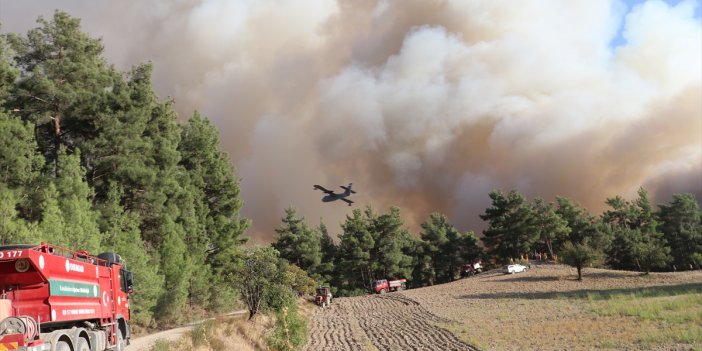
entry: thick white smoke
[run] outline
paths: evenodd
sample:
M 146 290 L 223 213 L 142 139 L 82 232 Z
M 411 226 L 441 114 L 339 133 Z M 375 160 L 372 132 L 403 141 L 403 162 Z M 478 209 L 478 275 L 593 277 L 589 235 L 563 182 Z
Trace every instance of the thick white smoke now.
M 314 224 L 322 216 L 334 234 L 350 209 L 342 203 L 323 204 L 311 184 L 333 187 L 354 181 L 357 204 L 385 211 L 389 205 L 399 205 L 413 229 L 433 211 L 443 211 L 463 230 L 481 228 L 478 216 L 489 204 L 487 194 L 492 188 L 517 189 L 531 197 L 569 196 L 595 212 L 602 209 L 604 198 L 619 194 L 631 197 L 642 184 L 652 191 L 658 201 L 666 201 L 672 192 L 693 192 L 702 197 L 702 25 L 698 16 L 699 2 L 688 0 L 673 6 L 659 0 L 651 0 L 628 9 L 623 2 L 601 0 L 555 1 L 374 0 L 300 1 L 289 0 L 100 2 L 77 0 L 60 3 L 61 8 L 82 19 L 85 30 L 104 39 L 108 59 L 124 69 L 139 62 L 153 61 L 155 86 L 163 97 L 173 97 L 184 119 L 195 109 L 212 119 L 221 130 L 223 146 L 239 170 L 245 203 L 243 214 L 255 221 L 252 233 L 259 240 L 270 240 L 286 205 L 293 205 Z M 50 15 L 58 4 L 38 0 L 18 2 L 0 0 L 0 18 L 4 31 L 27 30 L 39 14 Z M 623 45 L 611 46 L 622 27 Z

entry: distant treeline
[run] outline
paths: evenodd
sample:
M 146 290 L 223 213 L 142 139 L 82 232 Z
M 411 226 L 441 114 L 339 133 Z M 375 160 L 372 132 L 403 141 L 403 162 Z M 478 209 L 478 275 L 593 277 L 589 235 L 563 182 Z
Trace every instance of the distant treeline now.
M 489 224 L 480 241 L 472 231 L 460 233 L 444 214 L 434 213 L 423 223 L 419 235 L 413 235 L 405 228 L 398 208 L 394 207 L 387 213 L 379 214 L 369 207 L 362 211 L 357 209 L 342 223 L 338 244 L 332 239 L 323 221 L 315 229 L 309 226 L 292 207 L 287 209 L 273 245 L 283 258 L 307 271 L 314 279 L 330 285 L 341 295 L 366 294 L 373 279 L 408 278 L 411 286 L 418 287 L 453 281 L 460 276 L 461 266 L 480 258 L 487 264 L 500 264 L 538 257 L 542 260 L 558 260 L 580 269 L 590 265 L 645 272 L 699 269 L 702 264 L 702 214 L 693 194 L 676 194 L 670 203 L 660 205 L 654 210 L 643 187 L 635 201 L 628 201 L 619 196 L 605 199 L 610 208 L 597 218 L 568 198 L 558 197 L 555 203 L 547 203 L 539 198 L 529 201 L 516 190 L 506 193 L 496 190 L 489 194 L 493 204 L 479 216 Z

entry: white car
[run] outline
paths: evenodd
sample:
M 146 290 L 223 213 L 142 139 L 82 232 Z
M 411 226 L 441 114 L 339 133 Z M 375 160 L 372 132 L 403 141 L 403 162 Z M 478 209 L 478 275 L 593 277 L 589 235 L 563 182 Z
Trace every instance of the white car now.
M 511 265 L 504 266 L 503 271 L 505 274 L 512 274 L 516 273 L 523 272 L 528 269 L 528 267 L 520 264 L 509 264 Z

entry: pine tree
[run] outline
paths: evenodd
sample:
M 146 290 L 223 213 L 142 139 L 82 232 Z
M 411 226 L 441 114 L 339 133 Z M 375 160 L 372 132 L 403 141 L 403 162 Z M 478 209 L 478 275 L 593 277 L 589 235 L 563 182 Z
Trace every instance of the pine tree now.
M 338 277 L 336 273 L 336 269 L 338 252 L 338 247 L 330 235 L 324 221 L 320 217 L 320 223 L 316 230 L 321 234 L 320 243 L 320 247 L 322 255 L 321 263 L 319 265 L 316 273 L 320 278 L 320 282 L 338 286 Z
M 486 209 L 485 213 L 480 215 L 481 219 L 488 221 L 489 225 L 483 232 L 483 241 L 489 253 L 504 261 L 522 256 L 530 251 L 532 246 L 539 238 L 539 231 L 532 207 L 520 193 L 513 189 L 506 197 L 501 191 L 493 190 L 489 195 L 492 200 L 492 207 Z
M 42 200 L 40 204 L 41 219 L 39 223 L 36 242 L 49 242 L 55 245 L 67 247 L 73 247 L 73 243 L 63 234 L 66 226 L 62 212 L 59 203 L 58 199 L 60 195 L 52 181 L 42 190 Z
M 427 263 L 431 268 L 431 273 L 429 277 L 430 285 L 436 282 L 443 282 L 450 281 L 447 277 L 446 273 L 449 269 L 447 260 L 444 259 L 443 252 L 449 241 L 448 232 L 453 227 L 448 223 L 448 219 L 445 215 L 438 213 L 432 213 L 427 221 L 421 224 L 423 231 L 420 236 L 423 242 L 424 253 Z
M 557 214 L 553 203 L 546 203 L 539 197 L 534 200 L 533 206 L 535 217 L 535 227 L 538 231 L 540 240 L 548 251 L 551 257 L 554 257 L 555 252 L 560 250 L 566 241 L 570 230 L 567 222 Z
M 164 294 L 160 296 L 157 306 L 159 317 L 166 325 L 175 325 L 183 320 L 182 310 L 187 302 L 189 283 L 192 271 L 190 259 L 187 253 L 187 247 L 182 237 L 181 231 L 178 225 L 167 216 L 164 217 L 165 222 L 162 228 L 166 233 L 159 251 L 161 260 L 160 265 L 161 270 L 159 274 L 163 275 L 165 279 Z
M 90 188 L 82 177 L 84 170 L 80 167 L 79 154 L 67 155 L 65 149 L 60 149 L 59 154 L 59 161 L 62 165 L 56 179 L 47 186 L 43 193 L 44 199 L 41 207 L 42 217 L 39 227 L 42 239 L 49 242 L 75 250 L 85 250 L 89 252 L 95 252 L 99 249 L 101 235 L 97 223 L 97 214 L 93 209 L 90 200 L 91 193 Z
M 14 244 L 19 243 L 38 243 L 38 235 L 35 227 L 22 219 L 17 217 L 17 213 L 16 208 L 19 201 L 15 196 L 13 191 L 0 182 L 0 245 Z
M 30 30 L 25 38 L 13 35 L 8 38 L 16 54 L 16 61 L 21 73 L 13 99 L 10 103 L 18 107 L 22 116 L 36 125 L 37 141 L 54 173 L 58 172 L 59 151 L 62 145 L 72 151 L 74 147 L 81 147 L 81 143 L 97 134 L 98 125 L 92 123 L 95 115 L 99 114 L 101 103 L 110 90 L 116 71 L 106 63 L 102 57 L 103 47 L 100 40 L 91 38 L 80 31 L 80 21 L 58 10 L 50 21 L 40 17 L 38 21 L 40 27 Z
M 372 235 L 369 231 L 367 222 L 359 209 L 355 209 L 351 216 L 347 216 L 345 221 L 342 225 L 343 232 L 340 238 L 339 251 L 339 270 L 342 281 L 342 288 L 348 293 L 356 293 L 369 290 L 372 277 L 372 270 L 371 251 L 375 247 L 375 242 Z
M 280 257 L 310 273 L 317 272 L 318 267 L 321 262 L 322 257 L 321 244 L 321 234 L 316 230 L 309 228 L 303 217 L 297 217 L 296 210 L 292 207 L 288 207 L 285 211 L 285 216 L 282 220 L 283 224 L 275 230 L 277 234 L 276 239 L 272 246 L 280 252 Z
M 140 218 L 136 214 L 125 211 L 119 203 L 122 192 L 119 188 L 112 186 L 108 194 L 108 199 L 100 208 L 100 228 L 103 234 L 101 247 L 106 251 L 119 253 L 126 264 L 126 268 L 134 274 L 134 289 L 137 293 L 131 296 L 133 319 L 137 324 L 144 326 L 154 326 L 155 322 L 154 318 L 157 300 L 163 293 L 164 277 L 158 273 L 159 261 L 159 253 L 147 249 L 142 240 L 138 226 Z
M 95 252 L 99 250 L 101 234 L 97 223 L 98 215 L 94 210 L 90 201 L 92 194 L 91 188 L 84 179 L 85 170 L 80 166 L 80 152 L 76 149 L 74 155 L 67 155 L 65 149 L 61 148 L 58 159 L 61 165 L 55 184 L 59 195 L 58 201 L 63 219 L 64 225 L 64 237 L 58 240 L 66 240 L 69 248 Z
M 23 122 L 17 117 L 0 112 L 0 185 L 6 193 L 4 199 L 7 210 L 8 221 L 15 222 L 18 227 L 25 227 L 24 221 L 33 222 L 37 220 L 39 215 L 37 209 L 41 198 L 39 193 L 34 189 L 39 188 L 45 182 L 41 174 L 41 170 L 43 166 L 43 157 L 36 153 L 37 145 L 35 141 L 31 125 Z M 10 220 L 10 216 L 15 219 Z
M 657 216 L 661 223 L 660 228 L 671 248 L 672 263 L 675 269 L 682 270 L 699 268 L 702 264 L 702 213 L 696 200 L 693 194 L 689 193 L 685 194 L 674 194 L 672 201 L 668 204 L 659 205 L 659 209 Z
M 613 235 L 612 242 L 607 252 L 608 256 L 608 261 L 614 268 L 623 269 L 634 269 L 648 273 L 653 268 L 663 268 L 671 261 L 670 250 L 665 239 L 658 229 L 658 223 L 645 189 L 639 188 L 638 197 L 634 202 L 629 202 L 618 196 L 614 198 L 610 198 L 605 202 L 613 208 L 604 212 L 602 218 L 603 222 L 609 225 Z
M 208 253 L 207 262 L 216 268 L 220 268 L 230 263 L 240 245 L 247 241 L 240 236 L 249 225 L 249 221 L 238 217 L 243 203 L 241 199 L 239 182 L 231 166 L 228 156 L 219 150 L 220 142 L 218 132 L 208 119 L 203 118 L 196 112 L 184 127 L 178 149 L 182 156 L 180 163 L 191 177 L 193 186 L 201 192 L 203 200 L 206 206 L 206 211 L 202 220 L 205 224 L 204 232 L 209 233 Z
M 23 123 L 19 118 L 0 112 L 0 183 L 4 183 L 10 188 L 15 189 L 29 186 L 35 182 L 40 175 L 39 172 L 43 164 L 41 156 L 36 154 L 36 144 L 31 126 L 27 123 Z
M 421 224 L 423 231 L 420 236 L 423 242 L 423 246 L 426 257 L 426 264 L 433 270 L 429 276 L 430 280 L 434 280 L 439 283 L 449 282 L 455 280 L 457 274 L 463 265 L 478 258 L 480 254 L 480 250 L 477 244 L 477 239 L 473 232 L 460 233 L 454 226 L 449 223 L 448 217 L 440 213 L 432 213 L 427 221 Z
M 374 238 L 374 248 L 372 251 L 374 254 L 371 260 L 372 279 L 401 278 L 411 277 L 412 257 L 406 254 L 407 238 L 409 234 L 403 226 L 403 222 L 400 216 L 400 209 L 397 207 L 392 207 L 389 213 L 378 216 L 373 216 L 372 211 L 368 212 L 369 230 Z
M 4 110 L 9 110 L 15 112 L 17 106 L 8 106 L 7 103 L 8 99 L 12 96 L 16 81 L 20 71 L 14 67 L 14 62 L 10 56 L 12 52 L 7 39 L 7 35 L 0 35 L 0 107 Z
M 610 239 L 600 222 L 598 221 L 583 208 L 564 197 L 557 197 L 557 204 L 556 213 L 567 222 L 570 230 L 568 236 L 568 240 L 557 253 L 562 258 L 563 262 L 576 268 L 578 275 L 578 280 L 582 280 L 582 269 L 586 266 L 599 261 L 602 251 L 608 247 L 610 243 Z

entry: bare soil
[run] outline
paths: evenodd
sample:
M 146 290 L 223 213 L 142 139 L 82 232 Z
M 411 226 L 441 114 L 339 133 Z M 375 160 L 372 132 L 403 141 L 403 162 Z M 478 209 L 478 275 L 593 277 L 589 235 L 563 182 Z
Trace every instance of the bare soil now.
M 432 314 L 417 302 L 399 293 L 336 299 L 329 308 L 320 308 L 313 314 L 310 327 L 311 331 L 308 343 L 303 350 L 431 350 L 475 350 L 475 348 L 460 340 L 447 330 L 437 327 L 437 323 L 447 323 L 451 321 Z
M 304 351 L 329 350 L 543 350 L 640 349 L 675 350 L 700 349 L 702 345 L 659 344 L 642 346 L 638 340 L 661 327 L 655 323 L 641 323 L 634 318 L 615 316 L 602 317 L 592 312 L 591 303 L 587 298 L 587 293 L 632 293 L 644 288 L 669 289 L 683 287 L 702 290 L 702 271 L 675 273 L 652 273 L 646 276 L 640 273 L 595 269 L 584 269 L 583 281 L 577 281 L 575 268 L 558 265 L 534 265 L 526 272 L 508 275 L 495 270 L 447 284 L 387 294 L 335 299 L 330 308 L 317 308 L 311 317 L 310 336 Z

